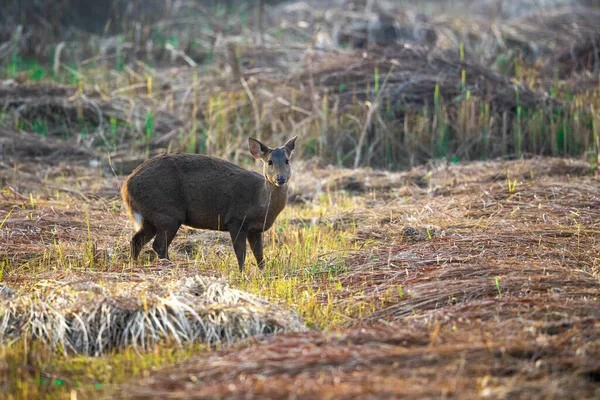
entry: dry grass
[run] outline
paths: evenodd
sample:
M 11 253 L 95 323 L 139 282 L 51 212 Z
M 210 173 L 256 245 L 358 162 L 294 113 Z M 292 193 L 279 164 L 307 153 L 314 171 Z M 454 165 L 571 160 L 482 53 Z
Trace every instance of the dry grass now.
M 226 350 L 210 357 L 195 357 L 191 360 L 155 374 L 141 386 L 122 395 L 137 398 L 234 398 L 240 397 L 277 399 L 292 396 L 299 398 L 456 398 L 505 398 L 515 396 L 519 398 L 592 398 L 598 395 L 597 386 L 598 363 L 592 359 L 598 355 L 597 342 L 598 329 L 590 319 L 575 318 L 557 323 L 537 323 L 530 321 L 526 328 L 516 320 L 494 325 L 470 319 L 452 326 L 452 321 L 427 322 L 411 320 L 397 326 L 360 329 L 329 334 L 317 333 L 287 336 L 259 342 L 242 350 Z
M 39 280 L 33 284 L 14 288 L 6 285 L 7 292 L 1 300 L 3 310 L 0 322 L 0 340 L 8 342 L 25 337 L 40 341 L 67 354 L 71 353 L 97 356 L 119 349 L 131 347 L 144 351 L 152 348 L 158 344 L 170 341 L 182 345 L 188 342 L 202 343 L 211 346 L 226 344 L 248 337 L 307 330 L 296 315 L 253 295 L 231 288 L 223 281 L 198 276 L 163 282 L 159 279 L 151 279 L 130 275 L 129 280 L 123 279 L 123 274 L 94 274 L 73 280 Z
M 332 329 L 326 333 L 296 334 L 265 340 L 248 347 L 225 349 L 214 355 L 202 355 L 152 375 L 142 386 L 129 387 L 123 396 L 185 398 L 235 398 L 242 395 L 249 398 L 316 397 L 339 398 L 511 398 L 594 398 L 598 393 L 598 287 L 598 184 L 584 163 L 540 158 L 527 161 L 450 166 L 432 169 L 431 182 L 438 190 L 400 187 L 379 192 L 371 190 L 364 200 L 369 205 L 367 213 L 354 213 L 357 240 L 368 245 L 345 260 L 346 269 L 328 281 L 320 280 L 323 303 L 334 301 L 347 329 Z M 509 193 L 505 181 L 497 179 L 501 170 L 518 180 L 514 193 Z
M 522 1 L 516 6 L 502 5 L 495 15 L 489 2 L 479 8 L 485 12 L 473 15 L 437 14 L 433 4 L 428 11 L 394 2 L 321 2 L 309 1 L 268 8 L 260 44 L 254 23 L 247 20 L 252 8 L 214 17 L 205 8 L 184 2 L 161 21 L 146 26 L 132 21 L 121 35 L 64 42 L 63 60 L 50 67 L 17 62 L 20 53 L 27 54 L 27 42 L 37 35 L 34 31 L 22 41 L 7 38 L 4 44 L 13 49 L 13 57 L 0 58 L 7 69 L 0 90 L 0 125 L 68 139 L 113 153 L 117 172 L 130 172 L 129 158 L 160 149 L 205 153 L 231 158 L 237 162 L 249 161 L 241 139 L 248 135 L 279 141 L 291 130 L 306 138 L 303 153 L 343 167 L 373 166 L 395 169 L 413 167 L 434 158 L 469 160 L 537 154 L 564 156 L 597 156 L 600 120 L 597 77 L 600 66 L 596 29 L 600 21 L 600 14 L 596 8 L 557 7 L 571 2 L 548 2 L 548 9 L 532 8 L 532 2 Z M 71 85 L 67 88 L 20 86 L 31 74 Z M 161 47 L 149 51 L 173 54 L 159 62 L 146 49 L 154 44 L 153 34 L 163 38 Z M 392 35 L 392 40 L 379 44 L 378 34 Z M 531 13 L 517 18 L 515 10 L 531 9 Z M 191 14 L 206 23 L 188 23 Z M 51 45 L 41 53 L 55 51 Z M 239 25 L 243 16 L 248 26 Z M 458 2 L 462 10 L 470 6 Z
M 526 0 L 514 3 L 478 2 L 468 19 L 434 3 L 428 11 L 396 2 L 310 1 L 265 8 L 263 32 L 248 22 L 248 9 L 216 15 L 194 2 L 171 2 L 181 8 L 113 36 L 67 41 L 51 64 L 24 66 L 21 58 L 45 31 L 29 26 L 0 31 L 0 105 L 0 391 L 10 398 L 598 398 L 600 377 L 598 328 L 600 195 L 597 172 L 600 121 L 597 47 L 598 11 L 585 8 L 536 9 L 534 14 L 517 17 L 533 3 Z M 122 208 L 118 190 L 124 175 L 156 152 L 187 151 L 221 156 L 244 166 L 250 159 L 245 144 L 247 135 L 277 142 L 292 131 L 300 134 L 289 205 L 265 237 L 267 265 L 262 272 L 253 263 L 240 275 L 227 234 L 181 229 L 171 248 L 172 262 L 158 261 L 147 248 L 141 265 L 128 264 L 128 243 L 133 230 Z M 530 154 L 575 155 L 590 161 L 537 157 Z M 397 36 L 394 43 L 380 43 L 391 23 Z M 33 48 L 43 62 L 53 45 Z M 399 172 L 345 167 L 379 165 Z M 150 37 L 169 41 L 148 47 Z M 543 4 L 571 5 L 563 0 Z
M 64 387 L 86 396 L 197 398 L 223 397 L 280 398 L 286 396 L 352 398 L 399 397 L 586 398 L 597 396 L 598 260 L 598 182 L 586 162 L 535 157 L 531 160 L 461 164 L 433 163 L 402 173 L 361 170 L 320 169 L 307 162 L 297 163 L 293 201 L 267 237 L 268 268 L 263 273 L 251 266 L 247 277 L 237 274 L 229 243 L 218 234 L 182 230 L 174 244 L 174 264 L 155 262 L 132 268 L 126 264 L 128 225 L 117 197 L 118 179 L 81 163 L 76 175 L 59 173 L 65 166 L 45 164 L 47 178 L 29 181 L 24 174 L 39 161 L 25 159 L 20 167 L 0 171 L 9 188 L 2 191 L 2 219 L 3 297 L 33 329 L 62 321 L 59 315 L 80 315 L 85 322 L 93 310 L 111 309 L 117 318 L 126 314 L 148 322 L 148 348 L 169 348 L 194 336 L 193 332 L 161 333 L 161 318 L 172 324 L 179 317 L 168 309 L 169 293 L 199 313 L 207 309 L 178 282 L 208 282 L 193 275 L 219 275 L 243 290 L 290 304 L 315 331 L 244 342 L 217 351 L 191 356 L 189 350 L 174 358 L 154 358 L 155 372 L 143 379 L 144 367 L 135 366 L 106 375 L 91 374 L 81 388 L 74 385 L 81 368 L 61 361 L 62 355 L 51 355 L 64 332 L 62 348 L 67 355 L 74 350 L 86 352 L 82 331 L 56 329 L 44 337 L 52 350 L 40 359 L 30 356 L 14 356 L 9 365 L 26 365 L 40 375 L 71 382 Z M 39 310 L 62 299 L 72 301 L 63 309 L 45 314 L 42 325 Z M 91 324 L 87 351 L 93 353 L 103 348 L 92 344 L 100 325 Z M 94 379 L 129 385 L 93 388 Z M 2 383 L 13 390 L 10 382 L 28 382 L 20 375 Z M 98 361 L 111 364 L 116 359 L 109 356 Z M 57 190 L 57 182 L 74 190 Z M 119 324 L 110 324 L 116 339 Z M 198 321 L 188 316 L 182 326 Z M 273 326 L 300 328 L 282 322 Z M 197 341 L 207 339 L 198 330 Z

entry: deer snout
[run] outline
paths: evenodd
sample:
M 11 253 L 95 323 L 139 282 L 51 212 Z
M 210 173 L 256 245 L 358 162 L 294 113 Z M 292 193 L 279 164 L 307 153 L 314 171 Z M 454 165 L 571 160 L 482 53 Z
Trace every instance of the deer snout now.
M 277 185 L 280 186 L 284 185 L 286 182 L 287 181 L 286 176 L 282 175 L 278 175 L 276 181 Z

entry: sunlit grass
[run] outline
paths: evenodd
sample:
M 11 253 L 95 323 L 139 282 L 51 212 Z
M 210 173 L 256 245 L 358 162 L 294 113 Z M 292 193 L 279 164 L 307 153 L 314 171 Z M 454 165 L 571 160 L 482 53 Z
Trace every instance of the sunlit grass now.
M 49 399 L 72 399 L 74 395 L 83 398 L 105 398 L 114 396 L 116 385 L 130 383 L 132 379 L 146 376 L 158 367 L 183 361 L 193 354 L 208 350 L 203 345 L 187 345 L 182 348 L 174 344 L 159 346 L 148 352 L 139 352 L 133 349 L 127 349 L 97 357 L 62 355 L 60 349 L 49 349 L 35 342 L 20 340 L 9 345 L 0 346 L 0 360 L 5 360 L 6 376 L 0 375 L 2 386 L 7 400 L 42 398 Z
M 307 326 L 321 329 L 335 327 L 345 320 L 342 315 L 345 311 L 335 308 L 335 298 L 327 298 L 329 289 L 335 287 L 337 275 L 347 271 L 345 260 L 348 254 L 359 249 L 362 244 L 353 239 L 357 228 L 352 222 L 343 230 L 326 219 L 337 214 L 355 210 L 363 203 L 358 199 L 350 199 L 346 194 L 338 194 L 334 196 L 325 196 L 319 203 L 302 206 L 289 206 L 282 213 L 273 227 L 264 234 L 265 254 L 266 264 L 263 270 L 258 269 L 252 254 L 248 249 L 245 268 L 241 274 L 235 266 L 237 263 L 230 244 L 229 233 L 220 233 L 222 241 L 217 252 L 214 248 L 200 246 L 190 257 L 199 271 L 216 273 L 227 277 L 233 285 L 251 293 L 263 296 L 273 301 L 283 301 L 295 308 L 304 319 Z
M 335 277 L 346 271 L 345 258 L 361 245 L 354 240 L 357 225 L 350 221 L 342 229 L 330 221 L 337 215 L 351 212 L 363 206 L 363 200 L 340 194 L 323 194 L 320 200 L 312 204 L 288 206 L 265 236 L 265 256 L 267 263 L 264 270 L 259 270 L 250 251 L 248 252 L 245 271 L 240 274 L 227 231 L 215 234 L 224 240 L 205 246 L 192 246 L 191 253 L 171 253 L 175 265 L 168 267 L 175 274 L 199 273 L 226 277 L 231 285 L 273 301 L 286 303 L 297 310 L 307 326 L 316 329 L 330 329 L 344 325 L 360 310 L 369 310 L 368 306 L 363 304 L 352 310 L 338 307 L 335 295 L 344 289 Z M 129 383 L 131 379 L 143 376 L 159 366 L 174 363 L 206 349 L 199 345 L 190 345 L 180 348 L 174 343 L 166 343 L 150 352 L 140 352 L 133 349 L 122 350 L 96 358 L 64 354 L 60 349 L 45 347 L 36 342 L 20 341 L 0 347 L 0 354 L 7 362 L 11 372 L 8 377 L 9 391 L 14 399 L 37 398 L 68 398 L 74 390 L 78 395 L 94 397 L 112 393 L 116 385 Z M 68 273 L 78 271 L 126 271 L 130 268 L 127 257 L 130 232 L 125 230 L 105 238 L 99 238 L 97 223 L 100 215 L 116 217 L 122 212 L 109 203 L 104 206 L 82 204 L 73 223 L 79 233 L 71 241 L 60 240 L 61 234 L 60 228 L 44 232 L 41 236 L 47 244 L 43 253 L 17 263 L 7 262 L 2 267 L 14 275 L 41 276 L 51 272 Z M 42 199 L 34 194 L 35 204 L 26 204 L 13 210 L 19 217 L 23 215 L 34 220 L 51 207 L 65 211 L 77 205 L 68 195 L 61 194 L 59 199 Z M 194 236 L 194 231 L 182 229 L 174 245 Z M 156 262 L 152 257 L 142 262 L 141 270 Z M 150 255 L 152 251 L 148 250 L 143 255 Z M 9 223 L 4 229 L 12 229 Z

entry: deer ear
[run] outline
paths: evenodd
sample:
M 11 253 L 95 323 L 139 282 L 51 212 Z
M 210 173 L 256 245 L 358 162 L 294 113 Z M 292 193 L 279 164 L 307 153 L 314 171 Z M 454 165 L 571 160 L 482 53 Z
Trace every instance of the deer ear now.
M 284 149 L 288 155 L 289 156 L 291 157 L 295 148 L 295 142 L 297 138 L 297 136 L 294 136 L 292 139 L 288 140 L 288 142 L 284 145 Z
M 249 148 L 252 155 L 255 159 L 259 159 L 262 160 L 269 154 L 270 150 L 269 148 L 257 140 L 253 138 L 249 138 L 248 142 L 249 144 Z

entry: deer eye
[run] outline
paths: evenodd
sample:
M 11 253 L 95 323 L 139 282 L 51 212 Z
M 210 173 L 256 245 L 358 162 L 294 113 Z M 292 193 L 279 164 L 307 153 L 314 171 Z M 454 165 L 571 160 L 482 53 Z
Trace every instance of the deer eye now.
M 272 160 L 269 160 L 268 163 L 269 166 L 272 166 L 273 164 Z

